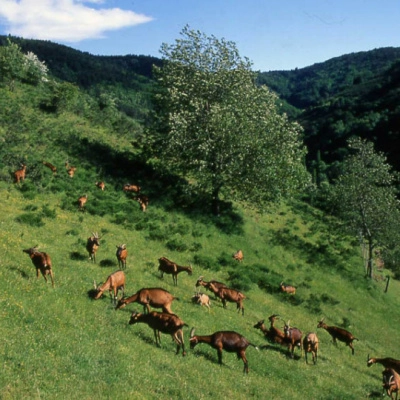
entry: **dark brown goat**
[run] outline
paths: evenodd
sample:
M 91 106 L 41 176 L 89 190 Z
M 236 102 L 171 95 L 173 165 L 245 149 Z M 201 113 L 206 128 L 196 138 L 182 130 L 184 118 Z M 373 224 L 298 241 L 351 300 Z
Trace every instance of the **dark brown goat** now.
M 302 331 L 299 329 L 294 327 L 290 327 L 290 321 L 288 321 L 284 326 L 284 330 L 285 340 L 288 344 L 291 358 L 295 357 L 294 356 L 294 350 L 297 346 L 302 352 L 302 346 L 301 348 L 302 340 Z
M 91 235 L 87 240 L 86 249 L 88 251 L 89 255 L 89 259 L 93 261 L 91 262 L 96 262 L 96 253 L 100 245 L 99 240 L 100 242 L 100 238 L 98 234 L 99 233 L 92 233 L 92 237 Z
M 380 364 L 386 368 L 391 368 L 395 370 L 396 372 L 400 374 L 400 360 L 395 359 L 391 358 L 370 358 L 368 354 L 367 361 L 367 366 L 370 367 L 374 364 L 376 363 Z
M 15 171 L 14 174 L 14 179 L 15 183 L 20 183 L 20 182 L 25 180 L 26 172 L 26 164 L 21 164 L 21 169 Z
M 53 175 L 55 175 L 57 171 L 57 168 L 52 164 L 48 162 L 45 161 L 41 162 L 53 172 Z
M 318 323 L 317 328 L 322 328 L 326 330 L 331 336 L 335 345 L 337 345 L 337 340 L 338 340 L 345 343 L 346 345 L 350 347 L 352 351 L 352 355 L 354 355 L 354 351 L 353 342 L 355 340 L 359 340 L 358 338 L 354 337 L 354 335 L 346 330 L 335 326 L 328 326 L 323 322 L 324 318 Z
M 216 295 L 218 297 L 222 300 L 223 307 L 226 308 L 227 306 L 226 302 L 232 302 L 237 304 L 237 310 L 238 312 L 242 311 L 242 315 L 244 315 L 244 310 L 243 301 L 246 297 L 244 294 L 237 290 L 229 288 L 223 287 L 219 289 L 216 288 L 213 283 L 210 283 L 210 288 Z
M 181 346 L 182 348 L 182 355 L 185 356 L 186 354 L 184 346 L 184 337 L 182 327 L 187 326 L 176 314 L 162 313 L 152 311 L 152 312 L 145 314 L 133 312 L 130 319 L 129 324 L 146 323 L 149 327 L 153 329 L 156 345 L 160 347 L 161 343 L 160 332 L 170 334 L 177 345 L 176 354 L 178 354 Z
M 126 244 L 122 244 L 115 246 L 117 247 L 116 256 L 118 261 L 118 265 L 120 269 L 126 269 L 126 262 L 128 254 L 128 252 L 126 248 Z
M 285 339 L 285 335 L 283 331 L 280 330 L 274 326 L 275 321 L 277 320 L 279 316 L 275 314 L 273 314 L 268 318 L 270 322 L 270 329 L 267 329 L 264 323 L 264 320 L 260 320 L 259 322 L 254 325 L 254 328 L 259 329 L 263 332 L 267 340 L 271 343 L 276 343 L 287 347 L 289 346 L 289 342 Z
M 30 258 L 36 269 L 37 274 L 37 278 L 39 278 L 39 272 L 41 273 L 47 283 L 47 275 L 51 275 L 50 276 L 53 288 L 54 286 L 54 277 L 52 269 L 52 263 L 50 257 L 47 253 L 38 251 L 36 245 L 35 247 L 23 250 L 23 252 L 28 254 Z
M 393 395 L 396 393 L 396 395 L 395 399 L 397 400 L 400 388 L 400 375 L 392 368 L 385 368 L 385 369 L 382 373 L 382 382 L 383 390 L 386 390 L 387 395 L 392 399 L 394 399 Z
M 158 261 L 159 261 L 159 266 L 158 270 L 161 271 L 161 278 L 163 278 L 164 273 L 168 274 L 172 274 L 173 282 L 176 287 L 177 285 L 177 277 L 179 273 L 184 271 L 188 273 L 190 275 L 192 275 L 192 267 L 190 266 L 180 266 L 177 264 L 169 260 L 165 257 L 161 257 Z
M 150 313 L 150 306 L 156 308 L 161 308 L 164 313 L 174 314 L 171 309 L 171 305 L 174 299 L 178 299 L 167 291 L 163 289 L 159 288 L 142 288 L 133 295 L 127 298 L 123 298 L 117 303 L 116 309 L 120 309 L 131 303 L 135 302 L 141 304 L 148 313 Z
M 319 341 L 317 336 L 315 333 L 311 332 L 304 337 L 303 342 L 303 348 L 305 355 L 305 360 L 307 364 L 308 362 L 308 353 L 312 353 L 312 359 L 314 364 L 318 363 L 317 362 L 319 345 Z
M 232 331 L 219 331 L 214 333 L 210 335 L 202 336 L 195 336 L 194 333 L 195 329 L 193 327 L 190 333 L 190 348 L 192 349 L 199 343 L 205 343 L 217 350 L 218 356 L 218 360 L 219 364 L 222 364 L 222 354 L 223 350 L 229 352 L 233 352 L 237 354 L 238 359 L 242 359 L 244 366 L 244 372 L 247 373 L 249 372 L 248 362 L 246 356 L 246 350 L 248 346 L 252 346 L 258 349 L 258 347 L 250 342 L 243 336 L 236 332 Z
M 108 290 L 111 300 L 116 304 L 119 290 L 121 290 L 124 296 L 125 284 L 125 275 L 123 271 L 117 271 L 110 275 L 109 275 L 107 279 L 104 284 L 100 285 L 96 285 L 96 282 L 94 282 L 94 286 L 97 291 L 93 299 L 99 299 L 102 295 L 104 291 Z

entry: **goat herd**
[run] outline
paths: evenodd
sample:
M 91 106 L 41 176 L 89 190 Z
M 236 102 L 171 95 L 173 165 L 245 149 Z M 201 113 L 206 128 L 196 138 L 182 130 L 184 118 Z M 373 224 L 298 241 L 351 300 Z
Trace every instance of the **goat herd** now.
M 177 346 L 176 355 L 182 347 L 182 355 L 186 355 L 184 343 L 183 327 L 187 326 L 171 309 L 171 303 L 177 298 L 163 288 L 142 288 L 130 297 L 124 296 L 126 260 L 128 254 L 125 243 L 117 246 L 116 256 L 118 261 L 119 270 L 110 275 L 102 285 L 98 285 L 94 282 L 95 289 L 92 295 L 94 299 L 98 299 L 108 290 L 117 310 L 122 308 L 131 303 L 138 303 L 144 306 L 143 313 L 133 312 L 130 318 L 129 324 L 144 323 L 153 329 L 156 345 L 161 345 L 160 332 L 171 335 Z M 269 316 L 269 328 L 266 327 L 263 319 L 256 323 L 253 328 L 260 329 L 268 341 L 288 348 L 288 355 L 293 359 L 295 347 L 304 352 L 306 364 L 308 361 L 308 354 L 311 353 L 313 364 L 317 363 L 318 357 L 319 341 L 316 332 L 307 333 L 304 337 L 300 329 L 290 326 L 290 321 L 286 322 L 282 331 L 275 326 L 275 321 L 280 317 L 275 314 Z M 222 365 L 222 356 L 223 350 L 234 353 L 244 362 L 244 372 L 248 373 L 249 369 L 245 350 L 250 346 L 257 347 L 240 334 L 233 331 L 217 331 L 210 335 L 195 335 L 193 327 L 190 332 L 190 348 L 193 349 L 198 343 L 205 343 L 217 350 L 218 362 Z M 400 361 L 392 358 L 370 358 L 368 355 L 367 366 L 378 363 L 386 367 L 382 373 L 382 387 L 392 399 L 395 393 L 397 400 L 400 389 Z M 244 313 L 243 301 L 247 297 L 239 291 L 228 287 L 223 283 L 213 280 L 206 282 L 201 276 L 196 283 L 196 287 L 203 287 L 213 293 L 216 299 L 220 300 L 225 309 L 228 302 L 236 303 L 238 312 Z M 28 254 L 36 269 L 37 278 L 42 274 L 46 282 L 49 275 L 54 288 L 54 278 L 50 256 L 46 253 L 38 251 L 37 247 L 22 250 Z M 353 334 L 342 328 L 327 325 L 322 318 L 317 327 L 327 331 L 336 345 L 338 340 L 349 346 L 354 356 L 353 341 L 358 340 Z M 184 271 L 191 275 L 193 271 L 191 266 L 181 266 L 162 256 L 158 261 L 162 279 L 164 274 L 171 274 L 174 286 L 177 286 L 178 274 Z M 100 245 L 100 236 L 95 232 L 87 240 L 86 249 L 89 255 L 89 259 L 95 262 L 97 249 Z M 192 297 L 192 301 L 210 308 L 210 297 L 204 293 L 198 292 Z M 15 183 L 19 183 L 25 179 L 26 165 L 22 164 L 20 169 L 14 172 Z M 142 211 L 146 211 L 148 204 L 148 197 L 139 194 L 133 199 L 139 202 Z M 279 290 L 295 296 L 296 287 L 286 285 L 282 282 Z M 123 191 L 140 193 L 140 186 L 127 184 L 123 187 Z M 69 165 L 67 160 L 65 165 L 68 175 L 72 178 L 77 168 Z M 78 199 L 79 209 L 83 209 L 88 198 L 86 194 Z M 240 262 L 243 260 L 243 252 L 239 249 L 232 257 Z M 55 174 L 58 169 L 47 162 L 42 162 Z M 104 182 L 96 182 L 97 188 L 104 190 L 105 186 Z M 149 307 L 160 308 L 162 312 L 151 311 Z M 118 300 L 118 291 L 122 291 L 122 298 Z
M 117 310 L 122 308 L 131 303 L 139 303 L 144 307 L 143 313 L 133 311 L 128 324 L 145 323 L 153 330 L 156 346 L 161 345 L 160 333 L 170 334 L 177 346 L 176 355 L 182 347 L 182 355 L 186 355 L 184 342 L 183 327 L 187 325 L 171 309 L 172 302 L 177 298 L 163 288 L 142 288 L 129 297 L 124 297 L 126 260 L 128 254 L 125 243 L 117 246 L 116 255 L 120 269 L 108 276 L 107 280 L 99 286 L 94 282 L 95 289 L 91 294 L 94 299 L 98 299 L 108 290 L 111 298 Z M 269 316 L 269 327 L 265 327 L 265 320 L 260 320 L 253 327 L 260 330 L 268 341 L 288 348 L 288 355 L 293 359 L 295 347 L 305 354 L 305 362 L 308 363 L 308 354 L 312 354 L 312 360 L 315 365 L 318 359 L 319 341 L 316 332 L 307 333 L 304 337 L 300 329 L 290 326 L 290 321 L 286 322 L 282 331 L 275 326 L 275 321 L 280 318 L 275 314 Z M 205 343 L 217 350 L 218 361 L 221 365 L 223 351 L 236 353 L 238 358 L 244 362 L 244 372 L 248 374 L 249 368 L 245 350 L 250 346 L 257 347 L 240 334 L 234 331 L 217 331 L 210 335 L 196 335 L 193 327 L 190 332 L 190 348 L 193 349 L 198 343 Z M 196 283 L 196 287 L 203 287 L 213 293 L 216 299 L 220 299 L 225 309 L 228 302 L 236 303 L 238 312 L 244 313 L 243 300 L 247 298 L 242 292 L 228 287 L 223 283 L 213 280 L 207 282 L 200 276 Z M 368 366 L 378 363 L 386 367 L 382 373 L 383 388 L 392 399 L 395 393 L 397 398 L 400 387 L 400 361 L 392 358 L 372 358 L 368 357 L 367 362 Z M 54 279 L 51 260 L 48 254 L 40 251 L 36 247 L 22 250 L 28 254 L 37 271 L 37 278 L 41 273 L 46 281 L 49 274 L 54 288 Z M 358 340 L 354 335 L 345 329 L 334 326 L 328 326 L 322 318 L 316 327 L 327 331 L 336 345 L 338 340 L 349 346 L 354 356 L 353 341 Z M 162 279 L 164 274 L 172 274 L 173 284 L 177 286 L 179 273 L 184 271 L 191 275 L 193 271 L 191 266 L 181 266 L 162 256 L 158 261 Z M 100 236 L 94 232 L 87 240 L 86 249 L 89 255 L 89 259 L 95 262 L 97 250 L 100 244 Z M 210 299 L 207 294 L 199 292 L 192 297 L 192 301 L 210 308 Z M 295 288 L 291 286 L 285 286 L 282 281 L 279 288 L 284 292 L 295 293 Z M 243 254 L 240 250 L 232 256 L 240 262 L 243 258 Z M 159 308 L 162 312 L 151 311 L 150 307 Z M 118 291 L 122 291 L 122 297 L 118 300 Z

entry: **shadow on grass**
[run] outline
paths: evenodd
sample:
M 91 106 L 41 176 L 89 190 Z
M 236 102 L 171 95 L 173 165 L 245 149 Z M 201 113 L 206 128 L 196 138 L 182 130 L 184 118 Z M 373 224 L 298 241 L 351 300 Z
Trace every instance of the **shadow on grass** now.
M 15 267 L 10 267 L 9 270 L 15 272 L 17 272 L 21 277 L 25 279 L 29 279 L 29 275 L 23 270 L 19 268 Z

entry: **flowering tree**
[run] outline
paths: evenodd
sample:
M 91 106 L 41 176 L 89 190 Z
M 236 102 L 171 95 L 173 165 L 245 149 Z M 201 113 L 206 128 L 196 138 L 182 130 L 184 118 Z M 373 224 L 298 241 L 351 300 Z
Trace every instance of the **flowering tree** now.
M 302 188 L 310 181 L 304 165 L 305 148 L 300 139 L 301 129 L 298 124 L 289 122 L 286 116 L 278 113 L 276 105 L 276 96 L 265 87 L 258 87 L 255 83 L 255 73 L 251 71 L 251 62 L 241 58 L 234 43 L 205 35 L 185 27 L 182 32 L 183 39 L 177 40 L 174 45 L 163 44 L 161 50 L 164 61 L 162 68 L 155 67 L 155 73 L 160 89 L 155 99 L 155 118 L 151 127 L 153 149 L 163 164 L 188 177 L 201 189 L 211 194 L 214 214 L 219 214 L 219 203 L 221 198 L 250 202 L 260 208 L 269 201 L 278 199 L 282 196 L 290 195 Z

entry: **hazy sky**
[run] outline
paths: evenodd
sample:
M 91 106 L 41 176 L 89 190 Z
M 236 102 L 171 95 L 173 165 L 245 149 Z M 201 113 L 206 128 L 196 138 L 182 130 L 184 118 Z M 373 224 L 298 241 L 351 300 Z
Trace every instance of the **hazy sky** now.
M 0 0 L 0 34 L 9 34 L 30 39 L 45 39 L 97 55 L 148 55 L 160 57 L 159 49 L 162 43 L 173 44 L 186 24 L 192 29 L 199 30 L 209 36 L 213 35 L 236 43 L 242 57 L 248 57 L 253 63 L 253 69 L 263 71 L 301 68 L 345 54 L 385 47 L 400 47 L 400 0 L 109 0 Z

